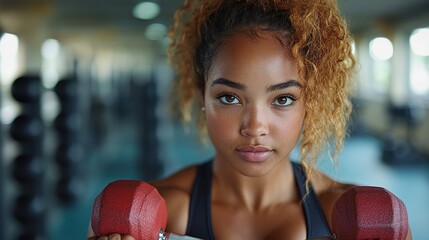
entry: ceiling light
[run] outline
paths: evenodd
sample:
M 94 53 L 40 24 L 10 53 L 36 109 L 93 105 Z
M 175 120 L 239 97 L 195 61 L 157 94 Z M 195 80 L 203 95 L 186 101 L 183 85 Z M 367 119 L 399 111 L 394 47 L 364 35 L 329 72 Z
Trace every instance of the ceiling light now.
M 134 7 L 133 12 L 134 17 L 145 20 L 153 19 L 153 18 L 157 17 L 160 12 L 160 7 L 157 3 L 151 2 L 141 2 Z
M 385 61 L 389 59 L 393 56 L 393 46 L 391 42 L 388 38 L 381 37 L 377 37 L 370 41 L 369 45 L 370 49 L 370 54 L 371 56 L 374 60 Z

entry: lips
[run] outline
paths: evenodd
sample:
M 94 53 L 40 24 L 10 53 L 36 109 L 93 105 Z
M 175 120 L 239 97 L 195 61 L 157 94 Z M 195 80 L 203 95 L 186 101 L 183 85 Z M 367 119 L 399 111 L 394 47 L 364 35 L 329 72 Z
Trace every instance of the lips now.
M 243 146 L 236 149 L 236 151 L 240 157 L 241 158 L 247 162 L 258 163 L 262 162 L 269 158 L 273 153 L 273 150 L 265 146 L 259 145 L 246 145 L 248 146 Z

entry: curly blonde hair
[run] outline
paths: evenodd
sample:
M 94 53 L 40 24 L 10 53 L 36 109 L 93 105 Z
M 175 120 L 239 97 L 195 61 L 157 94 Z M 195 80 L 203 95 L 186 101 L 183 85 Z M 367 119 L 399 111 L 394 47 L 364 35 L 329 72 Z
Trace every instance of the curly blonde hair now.
M 345 22 L 340 14 L 335 0 L 185 0 L 183 7 L 178 10 L 175 15 L 175 21 L 169 33 L 172 41 L 169 47 L 168 56 L 178 75 L 174 90 L 178 95 L 177 106 L 180 110 L 184 121 L 189 123 L 194 115 L 202 114 L 196 110 L 199 106 L 199 101 L 203 95 L 207 72 L 219 48 L 227 38 L 238 31 L 242 31 L 254 35 L 260 30 L 274 34 L 283 44 L 291 50 L 292 56 L 296 61 L 300 78 L 304 80 L 303 92 L 305 101 L 305 116 L 301 138 L 301 160 L 309 179 L 317 163 L 319 155 L 327 149 L 335 160 L 342 147 L 347 133 L 347 123 L 352 109 L 350 99 L 352 92 L 351 79 L 355 64 L 355 60 L 352 53 L 352 39 Z

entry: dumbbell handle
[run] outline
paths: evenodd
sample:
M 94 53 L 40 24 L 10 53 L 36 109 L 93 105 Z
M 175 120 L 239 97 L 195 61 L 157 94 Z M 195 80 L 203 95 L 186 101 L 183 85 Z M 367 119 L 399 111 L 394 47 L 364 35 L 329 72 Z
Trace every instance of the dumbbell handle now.
M 165 239 L 172 240 L 200 240 L 199 238 L 195 238 L 187 236 L 178 235 L 174 234 L 169 234 L 169 237 Z M 162 240 L 164 240 L 163 238 Z
M 188 236 L 183 235 L 179 235 L 172 233 L 166 232 L 162 229 L 161 229 L 158 240 L 201 240 L 198 238 L 196 238 Z

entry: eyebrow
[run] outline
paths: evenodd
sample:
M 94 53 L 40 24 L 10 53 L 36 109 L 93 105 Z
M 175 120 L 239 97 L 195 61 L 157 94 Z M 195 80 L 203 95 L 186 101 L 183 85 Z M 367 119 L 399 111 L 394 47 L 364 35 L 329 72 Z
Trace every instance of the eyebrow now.
M 226 85 L 226 86 L 240 90 L 245 90 L 246 88 L 246 86 L 239 83 L 222 78 L 219 78 L 215 80 L 211 83 L 211 86 L 218 85 L 218 84 L 222 85 Z
M 288 81 L 273 85 L 269 86 L 266 90 L 267 92 L 271 92 L 288 88 L 293 87 L 294 87 L 302 88 L 302 84 L 298 81 L 296 80 L 288 80 Z M 223 85 L 236 89 L 241 90 L 245 90 L 246 86 L 242 84 L 229 80 L 223 78 L 219 78 L 214 80 L 211 84 L 211 86 L 218 85 Z
M 295 80 L 288 80 L 288 81 L 273 85 L 269 86 L 266 90 L 267 92 L 271 92 L 288 88 L 293 87 L 294 87 L 302 88 L 302 84 L 299 81 Z

